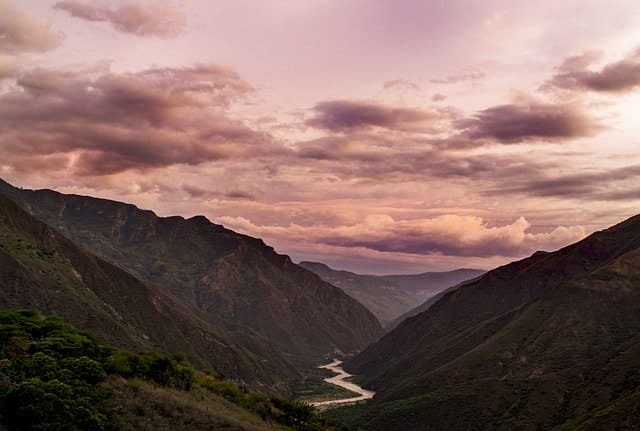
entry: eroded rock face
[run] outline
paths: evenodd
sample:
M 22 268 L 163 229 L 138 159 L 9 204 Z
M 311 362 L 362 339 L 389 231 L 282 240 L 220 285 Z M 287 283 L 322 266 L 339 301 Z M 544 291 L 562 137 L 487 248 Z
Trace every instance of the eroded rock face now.
M 13 197 L 37 217 L 60 228 L 65 235 L 89 250 L 147 282 L 167 291 L 184 305 L 196 311 L 211 324 L 219 325 L 237 335 L 238 339 L 261 339 L 249 344 L 262 344 L 281 353 L 288 360 L 305 366 L 317 363 L 324 355 L 337 349 L 346 352 L 362 349 L 379 337 L 383 332 L 379 322 L 366 308 L 337 288 L 323 281 L 314 274 L 292 263 L 289 257 L 278 254 L 258 239 L 238 234 L 199 216 L 188 219 L 177 217 L 160 218 L 150 211 L 141 210 L 132 205 L 106 200 L 74 195 L 65 195 L 48 190 L 33 191 L 8 188 Z

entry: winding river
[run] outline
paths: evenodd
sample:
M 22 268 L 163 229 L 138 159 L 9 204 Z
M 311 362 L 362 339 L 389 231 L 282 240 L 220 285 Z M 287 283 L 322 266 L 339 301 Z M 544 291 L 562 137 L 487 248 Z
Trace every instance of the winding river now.
M 341 404 L 348 404 L 373 398 L 375 392 L 367 390 L 354 383 L 345 380 L 353 376 L 345 371 L 341 368 L 342 361 L 337 359 L 328 364 L 317 367 L 320 368 L 324 368 L 336 373 L 336 376 L 325 378 L 324 381 L 331 384 L 335 385 L 353 392 L 360 395 L 353 397 L 322 401 L 309 403 L 315 407 L 324 407 Z

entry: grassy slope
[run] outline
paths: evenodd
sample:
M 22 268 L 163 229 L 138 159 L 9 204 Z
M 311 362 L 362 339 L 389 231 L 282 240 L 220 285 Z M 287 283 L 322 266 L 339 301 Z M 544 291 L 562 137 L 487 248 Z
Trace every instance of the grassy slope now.
M 197 387 L 188 392 L 156 385 L 149 382 L 137 380 L 126 380 L 119 377 L 114 377 L 106 382 L 106 386 L 117 395 L 117 411 L 122 421 L 127 429 L 146 431 L 191 429 L 204 430 L 255 431 L 284 430 L 290 429 L 280 424 L 264 422 L 257 414 L 248 411 L 205 389 Z
M 270 398 L 263 393 L 247 391 L 217 377 L 194 370 L 181 356 L 166 357 L 151 351 L 136 353 L 111 347 L 100 342 L 90 333 L 75 329 L 58 318 L 44 317 L 35 310 L 13 312 L 0 311 L 0 428 L 20 431 L 65 429 L 70 431 L 90 429 L 95 431 L 196 429 L 201 430 L 261 431 L 272 430 L 331 431 L 336 429 L 315 413 L 310 407 L 278 397 Z

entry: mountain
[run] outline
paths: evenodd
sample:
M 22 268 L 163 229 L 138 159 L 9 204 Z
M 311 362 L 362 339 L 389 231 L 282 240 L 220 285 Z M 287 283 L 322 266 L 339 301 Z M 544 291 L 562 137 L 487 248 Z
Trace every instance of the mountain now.
M 210 373 L 205 373 L 195 368 L 181 355 L 166 356 L 154 351 L 135 352 L 113 347 L 101 341 L 90 332 L 78 330 L 58 317 L 45 317 L 35 309 L 11 312 L 0 311 L 0 375 L 1 379 L 0 404 L 0 429 L 16 431 L 43 430 L 80 430 L 103 431 L 136 430 L 172 430 L 281 431 L 337 431 L 335 427 L 318 415 L 311 406 L 239 387 Z
M 78 327 L 94 332 L 106 341 L 120 347 L 139 350 L 153 348 L 168 353 L 184 353 L 198 366 L 214 369 L 232 379 L 271 389 L 282 388 L 282 381 L 297 379 L 298 372 L 257 335 L 243 339 L 243 343 L 238 343 L 236 334 L 209 323 L 202 313 L 195 312 L 153 285 L 145 283 L 126 272 L 81 248 L 54 229 L 33 217 L 0 192 L 0 309 L 37 308 L 48 314 L 59 315 Z
M 357 423 L 368 430 L 404 429 L 409 430 L 633 430 L 640 421 L 640 215 L 555 252 L 537 252 L 530 257 L 493 270 L 445 295 L 425 312 L 406 320 L 376 343 L 345 364 L 346 371 L 360 375 L 365 386 L 378 391 L 371 404 L 333 412 L 347 422 Z
M 423 301 L 437 294 L 443 290 L 467 280 L 475 278 L 485 273 L 487 271 L 475 269 L 469 269 L 463 268 L 445 272 L 426 272 L 418 274 L 400 275 L 388 275 L 380 276 L 384 279 L 397 285 L 404 290 L 418 297 Z
M 385 326 L 404 313 L 408 312 L 420 302 L 417 298 L 401 289 L 395 284 L 381 277 L 357 274 L 349 271 L 335 270 L 324 264 L 309 261 L 298 264 L 315 273 L 327 282 L 342 289 L 370 310 L 381 322 Z
M 348 352 L 361 350 L 384 333 L 377 319 L 363 306 L 340 289 L 325 282 L 314 274 L 294 264 L 288 256 L 280 255 L 258 239 L 236 233 L 199 216 L 186 219 L 177 216 L 163 218 L 129 204 L 77 195 L 66 195 L 49 190 L 21 190 L 0 182 L 0 188 L 36 217 L 53 226 L 70 239 L 96 255 L 123 269 L 147 284 L 157 286 L 187 309 L 202 317 L 208 323 L 232 332 L 235 340 L 251 344 L 256 334 L 298 368 L 314 365 L 327 354 L 336 351 Z
M 460 283 L 445 289 L 434 295 L 418 306 L 410 310 L 392 321 L 385 326 L 386 330 L 389 331 L 394 329 L 401 323 L 405 320 L 409 318 L 417 315 L 427 310 L 448 293 L 453 291 L 470 282 L 476 281 L 479 277 L 464 281 Z

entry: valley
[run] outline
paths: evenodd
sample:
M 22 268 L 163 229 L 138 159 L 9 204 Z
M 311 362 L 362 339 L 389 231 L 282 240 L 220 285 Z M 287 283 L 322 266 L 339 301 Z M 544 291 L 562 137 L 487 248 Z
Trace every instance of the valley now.
M 0 0 L 0 431 L 640 431 L 640 1 L 380 0 Z
M 321 368 L 326 369 L 336 374 L 335 376 L 324 379 L 327 383 L 329 383 L 345 389 L 358 396 L 311 402 L 310 404 L 317 408 L 325 409 L 332 406 L 351 404 L 371 399 L 375 394 L 375 392 L 367 390 L 352 382 L 347 380 L 354 376 L 344 371 L 344 370 L 341 366 L 343 362 L 337 359 L 325 365 L 318 366 Z
M 274 396 L 291 395 L 301 407 L 323 412 L 318 420 L 336 424 L 373 431 L 393 429 L 422 430 L 422 424 L 453 429 L 508 430 L 535 421 L 557 431 L 571 429 L 596 430 L 590 426 L 605 414 L 609 423 L 633 420 L 640 382 L 637 359 L 640 346 L 639 296 L 640 215 L 554 252 L 540 252 L 449 287 L 427 300 L 400 316 L 385 335 L 374 315 L 345 292 L 273 251 L 260 240 L 236 234 L 203 218 L 163 218 L 123 203 L 41 190 L 21 190 L 0 182 L 0 303 L 5 310 L 32 308 L 64 319 L 120 348 L 135 351 L 154 350 L 188 360 L 200 369 L 209 369 L 224 380 L 215 389 L 234 392 L 236 384 L 250 392 L 258 389 Z M 307 264 L 348 289 L 357 286 L 359 296 L 379 297 L 380 305 L 402 296 L 398 287 L 378 278 Z M 130 391 L 112 379 L 107 385 L 129 400 Z M 317 368 L 312 366 L 333 353 L 346 361 L 335 359 Z

